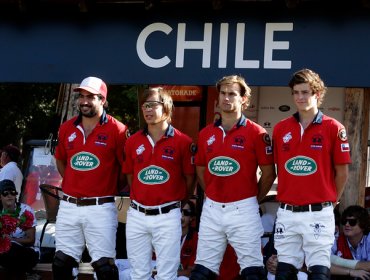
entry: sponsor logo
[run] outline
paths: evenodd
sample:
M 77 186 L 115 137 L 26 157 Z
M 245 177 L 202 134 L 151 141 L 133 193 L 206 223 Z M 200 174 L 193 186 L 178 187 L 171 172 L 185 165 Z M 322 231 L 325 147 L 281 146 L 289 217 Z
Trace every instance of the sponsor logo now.
M 281 107 L 280 105 L 278 109 L 282 112 L 286 112 L 290 110 L 290 106 L 286 105 L 281 105 Z
M 143 169 L 139 172 L 137 176 L 139 181 L 144 184 L 151 185 L 163 184 L 164 183 L 168 181 L 170 177 L 169 173 L 164 169 L 161 167 L 153 165 L 152 165 Z
M 328 107 L 328 110 L 331 111 L 340 111 L 340 108 L 336 107 Z
M 236 149 L 240 149 L 240 150 L 244 149 L 245 139 L 245 137 L 243 136 L 236 136 L 235 138 L 234 136 L 233 142 L 234 140 L 234 144 L 232 144 L 232 148 Z
M 285 227 L 284 225 L 280 223 L 276 223 L 275 228 L 275 234 L 274 238 L 277 239 L 283 239 L 285 238 L 284 233 L 285 235 Z
M 262 137 L 263 137 L 263 142 L 267 145 L 271 146 L 271 139 L 268 133 L 264 133 Z
M 323 136 L 318 134 L 312 137 L 312 141 L 311 148 L 316 150 L 321 149 L 322 149 L 323 140 Z
M 73 142 L 76 138 L 77 137 L 75 132 L 74 132 L 68 137 L 68 141 L 71 142 Z
M 325 230 L 325 225 L 324 225 L 320 223 L 313 223 L 315 224 L 310 224 L 310 226 L 313 230 L 314 237 L 317 241 L 318 239 L 319 238 L 321 234 L 323 229 Z
M 339 130 L 338 134 L 338 138 L 342 141 L 347 141 L 347 137 L 346 130 L 343 128 Z
M 89 171 L 95 169 L 100 165 L 100 161 L 98 157 L 91 153 L 87 152 L 80 152 L 71 157 L 70 162 L 72 169 L 80 171 Z
M 271 128 L 271 122 L 267 121 L 265 123 L 264 121 L 263 127 L 266 128 Z
M 207 145 L 212 145 L 215 141 L 215 135 L 212 135 L 207 141 Z
M 136 154 L 138 155 L 141 155 L 145 150 L 144 144 L 140 145 L 136 150 Z
M 240 170 L 240 166 L 238 162 L 232 158 L 221 156 L 218 157 L 216 157 L 209 161 L 208 165 L 208 169 L 210 173 L 214 175 L 223 177 L 228 176 L 230 176 L 236 173 Z
M 170 146 L 167 146 L 163 148 L 163 153 L 162 158 L 164 159 L 168 159 L 172 160 L 174 159 L 173 154 L 174 156 L 174 148 Z
M 291 132 L 289 132 L 283 136 L 283 141 L 284 143 L 288 143 L 292 138 Z
M 272 147 L 273 146 L 267 146 L 266 148 L 265 146 L 266 155 L 271 155 L 273 150 Z
M 98 146 L 107 146 L 108 135 L 104 134 L 98 134 L 95 143 Z
M 312 159 L 308 157 L 302 156 L 298 156 L 293 158 L 292 158 L 285 163 L 285 168 L 287 172 L 293 175 L 298 176 L 307 176 L 313 174 L 317 171 L 317 166 L 316 162 Z

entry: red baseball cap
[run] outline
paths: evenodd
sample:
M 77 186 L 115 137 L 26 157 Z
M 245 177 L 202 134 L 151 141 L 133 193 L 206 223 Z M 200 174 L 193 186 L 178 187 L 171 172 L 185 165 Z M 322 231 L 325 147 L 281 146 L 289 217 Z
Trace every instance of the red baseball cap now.
M 105 100 L 107 97 L 107 87 L 104 81 L 99 78 L 95 77 L 87 77 L 81 82 L 80 86 L 74 89 L 75 92 L 77 92 L 83 89 L 91 93 L 96 94 L 101 94 L 104 98 Z

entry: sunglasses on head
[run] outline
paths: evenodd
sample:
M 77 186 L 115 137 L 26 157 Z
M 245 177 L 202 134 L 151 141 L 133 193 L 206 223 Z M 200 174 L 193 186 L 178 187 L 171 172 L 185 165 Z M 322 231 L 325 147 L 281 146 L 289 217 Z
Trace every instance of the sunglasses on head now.
M 358 220 L 355 218 L 344 218 L 346 219 L 342 219 L 341 223 L 343 226 L 347 224 L 347 222 L 348 222 L 350 226 L 355 226 L 357 224 Z
M 15 196 L 18 194 L 17 191 L 13 190 L 4 190 L 6 191 L 2 191 L 1 194 L 2 196 L 6 196 L 10 195 Z
M 189 209 L 182 209 L 182 212 L 184 216 L 191 216 L 191 210 Z

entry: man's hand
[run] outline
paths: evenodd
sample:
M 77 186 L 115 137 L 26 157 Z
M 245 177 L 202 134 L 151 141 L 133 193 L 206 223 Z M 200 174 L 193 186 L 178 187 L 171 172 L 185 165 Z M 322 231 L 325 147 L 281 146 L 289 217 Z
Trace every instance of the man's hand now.
M 370 272 L 370 261 L 359 261 L 356 265 L 355 269 L 358 270 L 364 270 Z
M 267 260 L 266 264 L 267 270 L 271 273 L 275 275 L 276 273 L 277 266 L 278 262 L 277 255 L 271 255 L 269 259 Z

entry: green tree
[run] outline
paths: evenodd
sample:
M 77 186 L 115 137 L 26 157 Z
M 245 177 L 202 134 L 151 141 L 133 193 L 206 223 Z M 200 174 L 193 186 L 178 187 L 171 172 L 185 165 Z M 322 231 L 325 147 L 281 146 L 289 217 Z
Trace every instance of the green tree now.
M 108 88 L 108 107 L 107 112 L 128 126 L 131 133 L 136 132 L 139 128 L 138 93 L 142 88 L 141 86 L 133 85 L 109 85 Z
M 27 140 L 34 139 L 46 139 L 50 133 L 54 130 L 57 123 L 57 118 L 55 111 L 59 88 L 59 84 L 16 84 L 8 83 L 0 85 L 0 97 L 2 105 L 0 108 L 0 129 L 2 136 L 0 139 L 0 147 L 12 143 L 21 147 Z

